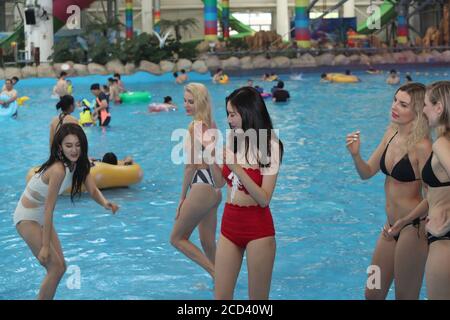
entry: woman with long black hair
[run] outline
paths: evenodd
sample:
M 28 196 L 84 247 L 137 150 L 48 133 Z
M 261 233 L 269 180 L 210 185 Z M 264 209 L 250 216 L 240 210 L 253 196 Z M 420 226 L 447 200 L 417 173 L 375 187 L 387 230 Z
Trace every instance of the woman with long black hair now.
M 227 184 L 227 198 L 221 224 L 221 233 L 216 250 L 215 299 L 232 299 L 236 283 L 245 252 L 247 257 L 249 299 L 269 299 L 269 294 L 276 248 L 275 237 L 275 230 L 269 205 L 275 188 L 283 152 L 283 145 L 274 132 L 272 122 L 263 99 L 258 91 L 251 87 L 244 87 L 234 91 L 227 99 L 226 107 L 228 123 L 231 129 L 224 155 L 225 160 L 223 164 L 217 159 L 210 167 L 217 187 L 221 187 Z
M 43 281 L 39 292 L 38 299 L 53 299 L 58 285 L 66 269 L 64 257 L 59 239 L 53 224 L 53 214 L 58 196 L 71 186 L 71 197 L 72 203 L 76 195 L 80 195 L 83 183 L 87 190 L 95 201 L 106 209 L 115 213 L 119 207 L 106 199 L 96 186 L 90 173 L 90 164 L 87 156 L 88 150 L 87 139 L 83 130 L 78 124 L 62 124 L 54 136 L 49 158 L 29 181 L 14 213 L 14 223 L 18 232 L 27 244 L 35 256 L 46 269 L 47 273 Z

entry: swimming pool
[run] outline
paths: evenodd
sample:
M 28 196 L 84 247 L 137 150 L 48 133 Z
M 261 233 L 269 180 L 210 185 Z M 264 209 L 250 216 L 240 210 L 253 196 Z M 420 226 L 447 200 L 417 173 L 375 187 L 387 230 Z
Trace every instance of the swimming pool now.
M 319 74 L 306 74 L 303 81 L 291 81 L 288 76 L 282 76 L 291 95 L 291 103 L 275 105 L 269 101 L 268 109 L 285 145 L 285 157 L 271 205 L 276 230 L 277 250 L 270 299 L 362 299 L 368 266 L 377 237 L 385 220 L 383 186 L 384 177 L 380 174 L 368 181 L 360 181 L 345 145 L 345 134 L 356 129 L 361 129 L 362 155 L 367 158 L 379 142 L 389 119 L 390 103 L 396 88 L 384 84 L 385 75 L 356 74 L 364 81 L 356 85 L 334 84 L 318 84 Z M 89 154 L 97 158 L 111 150 L 121 157 L 131 154 L 144 170 L 144 180 L 131 188 L 104 191 L 107 197 L 119 204 L 122 208 L 114 217 L 85 195 L 73 207 L 68 196 L 60 197 L 55 212 L 54 221 L 69 268 L 58 289 L 55 299 L 209 299 L 213 298 L 212 283 L 208 274 L 173 248 L 168 241 L 181 188 L 183 166 L 172 164 L 170 157 L 172 148 L 177 143 L 170 140 L 173 129 L 187 127 L 189 120 L 182 107 L 183 89 L 168 76 L 162 79 L 139 74 L 122 78 L 127 87 L 137 91 L 147 90 L 152 93 L 154 102 L 162 101 L 163 96 L 171 95 L 181 110 L 171 113 L 147 114 L 145 104 L 113 106 L 111 126 L 104 131 L 97 127 L 85 129 L 89 142 Z M 20 107 L 18 120 L 0 119 L 1 152 L 0 173 L 0 299 L 35 299 L 44 272 L 15 230 L 11 216 L 25 185 L 25 176 L 30 167 L 44 162 L 48 155 L 48 127 L 50 118 L 56 114 L 55 101 L 49 99 L 54 79 L 30 79 L 20 81 L 17 87 L 20 94 L 32 97 L 24 107 Z M 221 131 L 227 129 L 224 99 L 233 89 L 246 83 L 246 78 L 235 78 L 227 85 L 215 85 L 205 81 L 213 97 L 215 118 Z M 426 83 L 449 77 L 450 68 L 421 70 L 419 74 L 411 67 L 412 79 Z M 97 77 L 72 78 L 76 98 L 90 97 L 89 84 L 107 78 Z M 245 261 L 235 290 L 235 298 L 248 299 Z M 254 82 L 269 90 L 273 83 Z M 79 286 L 72 281 L 79 271 L 81 278 Z M 196 80 L 206 81 L 204 76 L 197 75 Z M 219 220 L 223 209 L 223 202 L 219 209 Z M 198 243 L 198 236 L 195 232 L 193 239 Z

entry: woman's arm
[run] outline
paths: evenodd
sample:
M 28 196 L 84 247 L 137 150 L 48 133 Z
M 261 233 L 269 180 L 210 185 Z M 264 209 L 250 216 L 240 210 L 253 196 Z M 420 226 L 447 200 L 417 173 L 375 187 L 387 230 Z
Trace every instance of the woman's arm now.
M 444 137 L 439 137 L 435 142 L 432 147 L 433 151 L 439 162 L 445 170 L 448 176 L 450 177 L 450 142 L 448 138 Z
M 109 201 L 104 197 L 102 193 L 97 187 L 91 174 L 88 174 L 86 177 L 84 184 L 85 184 L 86 189 L 94 200 L 100 205 L 104 207 L 105 209 L 110 210 L 111 210 L 113 214 L 120 208 L 116 205 L 116 204 Z
M 245 188 L 248 192 L 251 197 L 257 202 L 259 206 L 263 207 L 267 207 L 271 200 L 275 187 L 278 174 L 270 175 L 263 175 L 263 182 L 260 188 L 248 175 L 240 165 L 235 164 L 233 165 L 229 165 L 230 169 L 237 175 L 240 181 Z
M 347 135 L 347 147 L 352 156 L 353 161 L 360 177 L 364 180 L 368 179 L 375 175 L 380 169 L 380 165 L 379 165 L 381 157 L 384 151 L 386 139 L 390 139 L 395 133 L 392 129 L 388 129 L 384 135 L 383 139 L 372 154 L 367 162 L 363 160 L 360 154 L 360 135 L 359 131 Z

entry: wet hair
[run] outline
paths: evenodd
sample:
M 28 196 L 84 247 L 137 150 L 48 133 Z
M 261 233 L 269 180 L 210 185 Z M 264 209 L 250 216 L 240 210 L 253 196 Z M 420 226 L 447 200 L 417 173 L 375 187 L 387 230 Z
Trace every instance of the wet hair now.
M 267 129 L 267 144 L 265 147 L 267 154 L 270 160 L 271 154 L 271 143 L 273 139 L 276 139 L 279 144 L 280 155 L 279 159 L 281 164 L 283 153 L 283 143 L 276 137 L 272 137 L 273 131 L 272 121 L 268 112 L 264 101 L 259 92 L 255 88 L 246 86 L 235 90 L 226 99 L 226 106 L 229 102 L 233 108 L 242 118 L 242 130 L 245 132 L 250 129 L 256 130 L 257 134 L 257 148 L 259 151 L 262 147 L 259 135 L 259 130 L 263 129 Z M 271 163 L 266 161 L 260 161 L 265 159 L 261 159 L 258 153 L 257 157 L 257 161 L 260 168 L 270 167 Z M 245 138 L 245 157 L 248 163 L 249 142 L 249 139 Z M 234 152 L 237 152 L 236 142 Z M 226 109 L 227 117 L 229 113 L 227 108 Z
M 67 72 L 63 71 L 60 73 L 60 78 L 64 76 L 67 76 Z
M 5 81 L 5 85 L 8 81 L 11 85 L 12 84 L 12 80 L 10 79 L 6 79 Z
M 106 85 L 104 85 L 102 86 L 104 91 L 109 91 L 109 87 Z
M 446 136 L 450 139 L 450 81 L 438 81 L 433 83 L 426 88 L 426 92 L 430 102 L 434 105 L 440 102 L 443 108 L 443 111 L 439 118 L 438 126 L 436 129 L 438 136 Z
M 347 69 L 345 72 L 346 75 L 351 75 L 351 71 Z
M 284 82 L 280 80 L 279 82 L 278 80 L 277 87 L 277 88 L 281 89 L 284 88 Z
M 218 68 L 216 72 L 217 73 L 221 72 L 224 70 L 222 68 Z
M 95 83 L 91 85 L 90 90 L 100 90 L 100 84 L 96 83 Z
M 115 79 L 111 77 L 109 79 L 108 77 L 108 82 L 109 82 L 113 83 Z
M 186 73 L 185 69 L 181 69 L 181 73 L 184 73 L 182 74 Z
M 120 80 L 121 78 L 121 77 L 119 73 L 115 73 L 114 76 L 115 77 L 119 78 Z
M 174 72 L 173 75 L 174 77 L 178 77 L 178 73 L 176 72 Z
M 80 156 L 76 162 L 76 166 L 73 175 L 71 193 L 71 200 L 73 203 L 75 195 L 81 196 L 81 189 L 84 182 L 90 171 L 90 163 L 88 157 L 88 144 L 86 136 L 82 128 L 78 124 L 70 123 L 66 123 L 61 125 L 58 131 L 56 132 L 51 146 L 49 159 L 41 165 L 37 173 L 43 173 L 52 165 L 59 160 L 66 166 L 71 166 L 71 161 L 67 159 L 62 150 L 62 143 L 65 137 L 72 134 L 78 137 L 80 144 Z
M 106 153 L 105 153 L 102 159 L 102 162 L 107 163 L 112 165 L 116 165 L 118 164 L 118 160 L 117 157 L 114 153 L 110 152 Z
M 326 73 L 322 73 L 321 76 L 322 79 L 324 79 L 328 76 L 327 75 Z
M 395 74 L 398 72 L 394 69 L 391 69 L 390 72 L 390 74 Z
M 19 78 L 16 76 L 14 76 L 10 79 L 16 82 L 15 83 L 19 82 Z
M 164 103 L 168 103 L 172 101 L 172 97 L 171 96 L 167 96 L 165 97 L 164 98 Z
M 62 112 L 67 113 L 74 105 L 74 98 L 70 95 L 65 95 L 61 97 L 59 101 L 56 105 L 56 109 L 59 110 L 60 108 Z
M 413 81 L 411 76 L 410 75 L 406 75 L 405 77 L 407 81 L 413 82 L 411 81 Z

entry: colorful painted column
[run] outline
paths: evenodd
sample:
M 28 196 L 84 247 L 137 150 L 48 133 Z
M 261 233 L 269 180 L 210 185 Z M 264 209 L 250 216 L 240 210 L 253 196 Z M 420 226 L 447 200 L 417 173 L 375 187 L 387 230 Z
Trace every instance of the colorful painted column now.
M 407 11 L 407 6 L 404 4 L 400 4 L 399 11 L 397 18 L 397 43 L 401 45 L 403 45 L 407 44 L 408 40 L 408 25 L 406 17 Z
M 133 38 L 133 0 L 126 0 L 125 3 L 126 5 L 125 12 L 126 22 L 125 20 L 126 32 L 126 39 L 129 40 Z
M 142 0 L 141 3 L 142 24 L 142 32 L 146 33 L 151 34 L 153 29 L 153 0 Z
M 295 0 L 295 36 L 298 48 L 310 48 L 311 44 L 310 43 L 309 20 L 309 14 L 308 9 L 310 0 Z
M 222 0 L 222 22 L 223 36 L 224 40 L 228 40 L 229 38 L 229 33 L 230 29 L 229 22 L 230 9 L 229 4 L 229 0 Z
M 210 41 L 212 42 L 217 40 L 217 0 L 204 0 L 204 31 L 205 39 L 206 41 Z
M 153 12 L 154 16 L 154 23 L 153 30 L 159 34 L 160 34 L 161 30 L 160 23 L 161 18 L 160 13 L 160 0 L 154 0 L 154 8 Z

